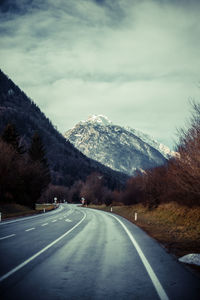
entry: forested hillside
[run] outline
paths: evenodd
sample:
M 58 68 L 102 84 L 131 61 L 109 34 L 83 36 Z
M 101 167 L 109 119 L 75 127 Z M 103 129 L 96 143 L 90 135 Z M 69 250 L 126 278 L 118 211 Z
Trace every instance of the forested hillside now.
M 86 177 L 93 172 L 98 172 L 104 175 L 105 184 L 111 189 L 123 186 L 127 179 L 126 175 L 114 171 L 88 158 L 79 151 L 57 131 L 50 121 L 33 101 L 25 95 L 25 93 L 17 86 L 0 70 L 0 136 L 7 124 L 12 124 L 15 126 L 20 138 L 20 143 L 22 144 L 27 148 L 30 146 L 31 140 L 36 131 L 39 135 L 45 148 L 46 157 L 49 165 L 52 183 L 58 185 L 64 185 L 69 187 L 79 180 L 85 180 Z

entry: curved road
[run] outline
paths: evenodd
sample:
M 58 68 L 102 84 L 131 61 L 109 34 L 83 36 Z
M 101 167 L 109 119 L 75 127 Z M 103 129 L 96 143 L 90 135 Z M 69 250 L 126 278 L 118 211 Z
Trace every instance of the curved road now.
M 162 247 L 139 228 L 123 218 L 112 214 L 65 204 L 55 211 L 34 217 L 24 218 L 9 222 L 0 222 L 0 299 L 24 300 L 55 299 L 116 299 L 154 299 L 177 299 L 200 299 L 200 280 L 186 269 L 172 257 L 166 253 Z

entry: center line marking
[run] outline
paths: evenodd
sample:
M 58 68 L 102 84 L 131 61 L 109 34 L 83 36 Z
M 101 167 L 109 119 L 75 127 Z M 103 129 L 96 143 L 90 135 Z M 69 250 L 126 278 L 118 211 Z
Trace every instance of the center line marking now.
M 2 240 L 15 236 L 17 234 L 10 234 L 12 235 L 5 236 L 0 238 L 0 240 Z
M 51 222 L 56 222 L 58 220 L 54 220 Z
M 36 228 L 31 228 L 24 231 L 26 231 L 27 232 L 35 229 Z
M 26 260 L 22 263 L 17 266 L 2 276 L 0 278 L 0 282 L 1 282 L 12 275 L 13 274 L 19 270 L 32 261 L 47 250 L 57 243 L 70 233 L 76 228 L 85 220 L 86 216 L 86 215 L 83 211 L 83 218 L 74 226 L 73 227 L 58 238 L 52 242 L 35 254 Z
M 67 222 L 73 222 L 69 219 L 64 220 Z
M 45 223 L 40 226 L 45 226 L 49 224 L 47 223 Z

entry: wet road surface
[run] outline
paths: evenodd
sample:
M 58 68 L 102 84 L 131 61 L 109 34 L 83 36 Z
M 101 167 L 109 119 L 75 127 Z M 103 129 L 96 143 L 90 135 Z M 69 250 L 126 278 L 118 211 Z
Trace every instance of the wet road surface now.
M 121 217 L 100 211 L 77 207 L 73 205 L 65 204 L 55 211 L 31 218 L 25 218 L 15 222 L 2 222 L 0 226 L 0 279 L 1 299 L 29 300 L 42 299 L 146 299 L 200 299 L 200 279 L 188 271 L 162 248 L 156 241 L 152 239 L 138 227 Z

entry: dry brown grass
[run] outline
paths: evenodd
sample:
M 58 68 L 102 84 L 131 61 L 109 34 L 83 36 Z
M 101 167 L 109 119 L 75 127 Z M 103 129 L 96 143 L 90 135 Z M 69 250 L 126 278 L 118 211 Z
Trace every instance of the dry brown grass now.
M 36 204 L 35 208 L 37 212 L 38 211 L 41 212 L 42 210 L 42 213 L 45 208 L 45 211 L 49 211 L 55 209 L 56 206 L 53 204 L 49 204 L 51 203 L 47 204 Z

